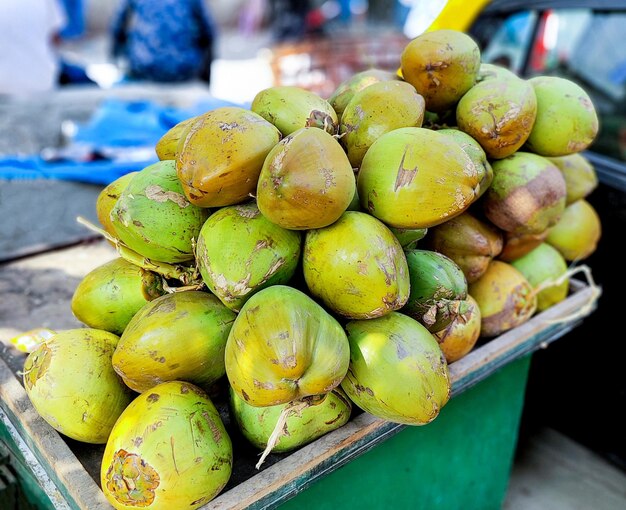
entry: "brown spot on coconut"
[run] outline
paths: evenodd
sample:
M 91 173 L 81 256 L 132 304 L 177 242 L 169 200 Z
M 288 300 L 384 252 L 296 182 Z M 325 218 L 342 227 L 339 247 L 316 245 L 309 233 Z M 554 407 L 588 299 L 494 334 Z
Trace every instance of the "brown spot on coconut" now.
M 154 469 L 137 454 L 130 453 L 123 449 L 119 449 L 115 454 L 106 474 L 106 490 L 115 500 L 119 504 L 126 506 L 145 507 L 153 504 L 155 496 L 155 490 L 160 484 L 160 476 Z M 142 446 L 140 441 L 137 446 Z

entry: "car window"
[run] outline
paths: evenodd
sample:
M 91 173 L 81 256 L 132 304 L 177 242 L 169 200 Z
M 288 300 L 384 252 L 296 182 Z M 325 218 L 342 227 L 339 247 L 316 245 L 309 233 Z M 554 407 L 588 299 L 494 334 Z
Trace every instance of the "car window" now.
M 590 149 L 626 162 L 626 46 L 625 42 L 626 12 L 596 12 L 589 9 L 560 9 L 543 11 L 539 15 L 534 11 L 524 11 L 513 14 L 500 21 L 491 38 L 486 42 L 482 52 L 484 61 L 505 65 L 519 74 L 528 77 L 539 75 L 555 75 L 573 80 L 583 87 L 591 96 L 600 118 L 600 134 Z
M 529 49 L 533 29 L 537 15 L 534 11 L 524 11 L 512 15 L 502 21 L 492 38 L 488 42 L 482 53 L 482 60 L 486 62 L 498 64 L 506 67 L 520 74 L 525 63 L 525 57 Z

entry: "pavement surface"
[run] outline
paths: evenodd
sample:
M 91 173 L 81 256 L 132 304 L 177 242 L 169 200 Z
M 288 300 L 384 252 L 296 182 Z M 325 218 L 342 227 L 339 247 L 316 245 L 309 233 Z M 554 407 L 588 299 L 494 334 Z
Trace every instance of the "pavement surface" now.
M 218 40 L 217 54 L 219 58 L 214 61 L 211 86 L 201 82 L 174 84 L 124 83 L 108 89 L 93 87 L 67 86 L 50 93 L 24 98 L 0 98 L 0 157 L 8 155 L 34 155 L 46 148 L 59 148 L 68 143 L 67 124 L 87 122 L 102 100 L 113 97 L 132 100 L 152 100 L 166 106 L 190 107 L 200 100 L 211 96 L 239 103 L 250 102 L 258 91 L 272 85 L 273 78 L 267 58 L 261 50 L 269 45 L 270 37 L 267 31 L 244 36 L 232 29 L 223 32 Z M 95 201 L 103 186 L 53 180 L 12 181 L 0 179 L 0 262 L 36 253 L 50 248 L 66 246 L 94 236 L 76 221 L 76 216 L 81 215 L 95 221 Z M 108 51 L 108 34 L 101 30 L 79 40 L 65 43 L 61 50 L 66 57 L 85 66 L 104 66 L 112 64 Z M 96 2 L 102 10 L 101 17 L 108 19 L 112 12 L 108 4 Z
M 175 86 L 131 85 L 109 90 L 93 88 L 68 88 L 52 93 L 25 99 L 0 99 L 0 156 L 17 155 L 29 156 L 39 154 L 42 149 L 62 147 L 68 140 L 65 127 L 68 123 L 81 123 L 87 121 L 104 98 L 114 97 L 132 100 L 152 100 L 166 106 L 190 107 L 201 99 L 209 97 L 209 88 L 205 85 L 193 82 L 188 84 Z M 93 234 L 76 222 L 76 217 L 80 215 L 96 221 L 95 202 L 103 186 L 74 182 L 44 179 L 30 180 L 7 180 L 0 178 L 0 262 L 93 238 Z

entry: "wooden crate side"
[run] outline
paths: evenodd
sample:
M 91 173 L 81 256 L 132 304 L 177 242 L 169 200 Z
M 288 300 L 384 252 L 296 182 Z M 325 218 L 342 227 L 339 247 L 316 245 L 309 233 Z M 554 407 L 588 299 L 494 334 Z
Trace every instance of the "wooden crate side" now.
M 10 421 L 6 426 L 10 433 L 13 426 L 15 431 L 13 439 L 24 443 L 21 453 L 39 480 L 44 490 L 58 509 L 77 509 L 102 510 L 111 508 L 100 489 L 86 471 L 60 435 L 41 418 L 32 405 L 26 393 L 6 364 L 0 358 L 0 405 Z

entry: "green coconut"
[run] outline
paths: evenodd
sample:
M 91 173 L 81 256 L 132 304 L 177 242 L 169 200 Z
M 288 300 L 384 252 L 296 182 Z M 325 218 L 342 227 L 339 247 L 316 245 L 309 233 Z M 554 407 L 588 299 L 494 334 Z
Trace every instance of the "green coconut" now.
M 188 201 L 184 194 L 176 173 L 174 161 L 161 161 L 145 168 L 135 176 L 123 191 L 112 210 L 111 217 L 117 236 L 129 247 L 141 255 L 150 259 L 170 263 L 184 262 L 193 259 L 193 242 L 197 239 L 203 223 L 210 214 L 208 210 L 195 206 Z
M 266 156 L 281 138 L 281 134 L 276 127 L 262 117 L 251 111 L 236 107 L 221 107 L 204 114 L 189 126 L 187 134 L 179 145 L 176 168 L 185 193 L 191 203 L 203 207 L 218 207 L 236 204 L 249 199 L 250 194 L 256 190 L 257 181 Z
M 400 80 L 399 76 L 395 73 L 374 68 L 357 73 L 345 81 L 340 84 L 328 100 L 328 101 L 340 119 L 346 107 L 355 94 L 369 86 L 383 81 Z
M 96 211 L 98 219 L 105 231 L 114 236 L 117 236 L 111 217 L 111 212 L 120 195 L 130 182 L 137 172 L 131 172 L 120 177 L 105 187 L 99 194 L 96 201 Z
M 196 251 L 196 260 L 203 280 L 211 291 L 231 310 L 239 311 L 245 302 L 256 292 L 270 285 L 287 283 L 294 274 L 300 255 L 301 236 L 299 232 L 284 229 L 265 218 L 254 203 L 232 206 L 220 209 L 206 221 L 200 233 Z
M 539 234 L 556 223 L 565 209 L 566 185 L 562 175 L 558 168 L 545 158 L 531 153 L 517 152 L 511 156 L 493 163 L 494 179 L 491 186 L 483 198 L 484 211 L 488 219 L 495 225 L 505 231 L 517 234 Z
M 459 128 L 480 143 L 489 158 L 502 159 L 516 152 L 525 142 L 531 133 L 537 112 L 537 100 L 532 86 L 522 79 L 494 78 L 480 82 L 470 89 L 458 103 L 456 111 L 456 119 Z
M 425 237 L 429 229 L 422 228 L 414 229 L 409 229 L 390 227 L 391 231 L 398 240 L 404 250 L 415 249 L 419 241 Z
M 237 317 L 228 338 L 225 355 L 226 372 L 232 388 L 248 404 L 258 407 L 278 405 L 307 397 L 326 394 L 338 386 L 346 373 L 349 361 L 349 347 L 345 333 L 339 323 L 319 305 L 304 293 L 287 286 L 276 285 L 262 290 L 248 300 Z
M 553 284 L 537 293 L 537 311 L 542 311 L 564 300 L 567 296 L 569 285 L 569 280 L 565 279 L 557 284 L 557 280 L 563 276 L 567 271 L 567 263 L 560 253 L 554 248 L 547 243 L 543 243 L 529 253 L 511 263 L 511 265 L 520 271 L 532 286 L 536 289 L 551 283 Z
M 269 154 L 264 164 L 258 181 L 257 194 L 257 202 L 259 209 L 264 216 L 274 223 L 288 229 L 301 230 L 325 227 L 338 219 L 351 203 L 355 192 L 355 180 L 351 165 L 342 148 L 336 139 L 324 131 L 314 128 L 303 128 L 284 138 Z
M 324 304 L 333 311 L 348 318 L 374 318 L 401 308 L 407 301 L 409 294 L 409 274 L 405 255 L 399 242 L 385 225 L 368 214 L 359 212 L 346 212 L 337 222 L 326 228 L 308 231 L 306 235 L 303 256 L 303 271 L 307 286 L 314 297 L 321 299 Z
M 121 258 L 117 258 L 98 267 L 86 275 L 76 288 L 71 301 L 71 309 L 77 319 L 92 328 L 105 330 L 120 336 L 134 315 L 140 309 L 148 302 L 163 294 L 162 278 L 154 273 L 140 268 Z
M 363 208 L 388 225 L 399 228 L 429 228 L 450 219 L 466 210 L 478 195 L 480 179 L 476 167 L 470 158 L 458 144 L 451 143 L 448 136 L 424 128 L 401 128 L 385 134 L 372 144 L 364 159 L 358 176 L 357 187 Z
M 33 405 L 41 417 L 56 430 L 75 440 L 96 444 L 105 444 L 116 421 L 131 400 L 131 393 L 113 370 L 111 359 L 119 339 L 116 335 L 105 331 L 85 328 L 65 331 L 58 333 L 38 346 L 25 360 L 23 374 L 24 387 Z
M 519 258 L 527 254 L 545 241 L 548 234 L 548 229 L 538 234 L 513 234 L 508 232 L 504 232 L 504 245 L 502 250 L 498 256 L 499 259 L 506 262 L 510 262 Z
M 412 250 L 405 252 L 410 276 L 410 297 L 401 312 L 418 321 L 431 332 L 441 331 L 460 314 L 465 313 L 461 306 L 467 295 L 467 283 L 463 272 L 451 259 L 440 253 L 424 250 Z
M 489 187 L 493 179 L 493 170 L 487 159 L 485 152 L 477 141 L 469 135 L 457 129 L 442 129 L 437 132 L 450 136 L 466 153 L 470 158 L 474 164 L 478 173 L 479 183 L 478 197 L 482 196 Z
M 454 261 L 462 271 L 469 283 L 478 279 L 486 270 L 491 260 L 499 255 L 503 246 L 503 241 L 501 232 L 490 224 L 480 220 L 468 212 L 466 212 L 432 229 L 428 236 L 426 246 L 430 249 L 442 253 Z
M 401 68 L 404 79 L 413 86 L 425 98 L 427 111 L 440 112 L 453 107 L 470 88 L 475 84 L 480 65 L 480 51 L 476 43 L 467 35 L 461 32 L 453 30 L 438 30 L 423 33 L 407 44 L 401 56 Z
M 135 315 L 126 328 L 112 357 L 113 367 L 129 387 L 138 392 L 144 392 L 165 381 L 182 380 L 206 387 L 225 374 L 224 353 L 227 338 L 236 315 L 224 306 L 215 296 L 199 291 L 187 291 L 165 295 L 150 302 Z
M 565 156 L 548 158 L 562 173 L 565 180 L 567 193 L 566 200 L 567 205 L 586 197 L 598 186 L 598 178 L 594 168 L 588 160 L 580 154 L 572 154 Z
M 549 230 L 546 240 L 549 244 L 558 250 L 567 261 L 575 261 L 582 260 L 590 256 L 596 249 L 601 236 L 601 221 L 595 209 L 585 200 L 581 199 L 567 206 L 559 222 Z
M 457 315 L 451 323 L 443 329 L 434 334 L 445 357 L 448 363 L 452 363 L 460 359 L 466 355 L 472 350 L 480 336 L 481 326 L 481 314 L 478 305 L 474 299 L 468 294 L 464 304 L 463 302 L 464 313 Z
M 276 453 L 288 452 L 305 445 L 324 435 L 344 425 L 350 417 L 352 407 L 351 402 L 340 388 L 336 388 L 330 392 L 313 401 L 310 406 L 303 409 L 298 413 L 288 413 L 282 433 L 273 449 Z M 289 404 L 283 404 L 265 407 L 254 407 L 249 404 L 230 388 L 230 407 L 234 418 L 239 428 L 246 439 L 257 448 L 264 449 L 268 443 L 281 414 Z
M 223 489 L 230 477 L 233 463 L 232 444 L 216 409 L 205 393 L 189 383 L 175 381 L 161 384 L 136 398 L 121 415 L 112 432 L 103 455 L 100 476 L 102 490 L 110 504 L 118 510 L 130 510 L 139 507 L 153 510 L 194 509 L 207 503 Z
M 160 138 L 155 147 L 155 150 L 159 160 L 176 160 L 179 153 L 179 145 L 182 138 L 186 137 L 192 124 L 198 120 L 198 117 L 192 117 L 177 124 L 171 128 Z
M 275 86 L 259 92 L 252 101 L 251 110 L 278 128 L 282 134 L 286 136 L 304 127 L 312 127 L 319 128 L 333 135 L 337 132 L 338 122 L 337 114 L 328 102 L 312 92 L 295 86 Z
M 488 63 L 481 63 L 479 69 L 477 77 L 477 82 L 480 82 L 491 79 L 520 79 L 515 73 L 504 67 Z
M 339 130 L 342 144 L 345 148 L 352 167 L 356 168 L 360 167 L 364 156 L 371 145 L 384 134 L 393 130 L 404 127 L 421 127 L 425 110 L 424 98 L 417 93 L 414 87 L 405 82 L 397 81 L 384 81 L 370 86 L 356 93 L 343 112 Z
M 532 286 L 519 270 L 507 263 L 495 260 L 491 262 L 486 272 L 476 281 L 469 285 L 469 294 L 477 301 L 481 314 L 481 337 L 495 337 L 526 322 L 535 312 L 537 305 L 537 300 Z
M 450 397 L 450 380 L 447 364 L 435 338 L 418 322 L 400 313 L 393 312 L 383 317 L 369 320 L 350 321 L 346 326 L 350 348 L 350 366 L 341 386 L 352 401 L 362 409 L 378 417 L 392 422 L 413 425 L 424 425 L 435 419 Z
M 593 104 L 587 93 L 577 84 L 567 79 L 550 76 L 540 76 L 528 80 L 534 89 L 537 99 L 537 116 L 531 132 L 526 143 L 527 150 L 545 156 L 562 156 L 583 151 L 590 145 L 597 135 L 599 127 L 597 115 Z

